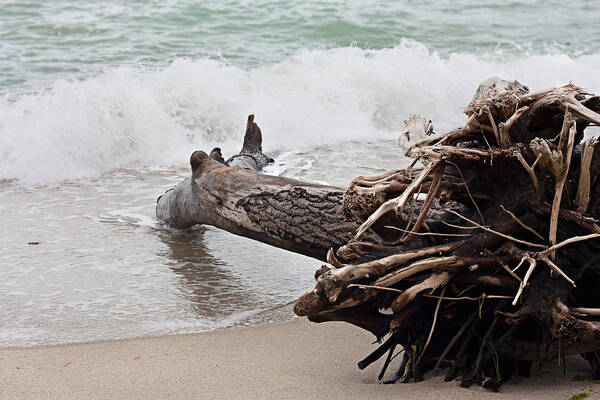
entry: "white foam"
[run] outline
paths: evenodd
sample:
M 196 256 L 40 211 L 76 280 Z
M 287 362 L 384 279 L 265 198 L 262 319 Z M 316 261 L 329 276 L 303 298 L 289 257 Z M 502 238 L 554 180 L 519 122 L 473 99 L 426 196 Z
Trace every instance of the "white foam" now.
M 516 79 L 535 89 L 572 82 L 595 92 L 600 92 L 600 76 L 596 72 L 600 53 L 574 58 L 558 53 L 501 59 L 499 55 L 454 54 L 448 57 L 441 57 L 418 44 L 406 41 L 394 48 L 379 50 L 365 50 L 353 47 L 303 52 L 276 64 L 247 70 L 218 61 L 178 59 L 164 69 L 140 70 L 129 68 L 112 69 L 99 76 L 82 81 L 58 81 L 50 88 L 39 92 L 0 100 L 0 179 L 17 179 L 24 183 L 46 183 L 97 176 L 117 168 L 130 167 L 184 166 L 193 150 L 220 145 L 227 156 L 239 150 L 247 114 L 254 113 L 263 131 L 265 150 L 296 150 L 348 140 L 372 140 L 396 137 L 407 115 L 418 112 L 432 119 L 437 131 L 453 128 L 465 121 L 460 108 L 467 104 L 479 82 L 491 76 Z

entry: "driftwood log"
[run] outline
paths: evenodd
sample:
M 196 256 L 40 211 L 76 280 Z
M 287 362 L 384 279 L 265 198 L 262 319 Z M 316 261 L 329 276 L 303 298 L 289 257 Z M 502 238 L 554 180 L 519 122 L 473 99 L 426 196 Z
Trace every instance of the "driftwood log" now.
M 411 167 L 368 177 L 356 177 L 346 190 L 225 166 L 201 151 L 191 155 L 192 176 L 158 199 L 157 217 L 173 227 L 207 224 L 328 262 L 315 273 L 316 284 L 295 303 L 295 312 L 316 322 L 336 320 L 349 322 L 370 331 L 384 344 L 358 364 L 361 369 L 387 354 L 381 374 L 382 379 L 396 348 L 403 354 L 399 368 L 387 382 L 421 380 L 425 371 L 447 368 L 446 380 L 460 379 L 464 387 L 476 383 L 495 389 L 514 374 L 527 376 L 533 361 L 548 361 L 579 353 L 590 362 L 594 376 L 600 376 L 600 235 L 600 145 L 594 140 L 583 141 L 584 131 L 590 124 L 600 125 L 600 99 L 571 84 L 535 93 L 519 83 L 494 79 L 484 82 L 465 111 L 468 117 L 465 127 L 443 134 L 435 134 L 431 121 L 418 115 L 410 117 L 398 141 L 407 156 L 415 159 Z

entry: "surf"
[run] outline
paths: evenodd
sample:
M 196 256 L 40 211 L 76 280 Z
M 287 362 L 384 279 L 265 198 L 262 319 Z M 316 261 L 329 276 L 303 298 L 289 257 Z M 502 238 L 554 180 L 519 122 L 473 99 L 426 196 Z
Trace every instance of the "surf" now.
M 104 73 L 81 80 L 60 80 L 34 93 L 7 93 L 0 102 L 0 179 L 17 181 L 23 184 L 49 184 L 100 176 L 120 168 L 143 169 L 186 166 L 188 155 L 198 149 L 222 148 L 224 154 L 236 154 L 243 132 L 246 115 L 254 114 L 260 119 L 264 137 L 264 152 L 300 150 L 351 141 L 371 141 L 396 138 L 407 116 L 426 111 L 437 129 L 446 130 L 460 125 L 465 119 L 459 104 L 467 105 L 477 83 L 493 75 L 528 82 L 532 89 L 561 85 L 571 81 L 591 91 L 600 90 L 600 76 L 594 72 L 600 60 L 600 53 L 574 57 L 555 49 L 542 54 L 509 55 L 499 52 L 483 54 L 457 53 L 442 55 L 417 42 L 403 39 L 396 47 L 376 50 L 348 47 L 302 51 L 279 62 L 248 68 L 231 64 L 223 60 L 178 58 L 165 67 L 146 68 L 126 67 L 107 69 Z

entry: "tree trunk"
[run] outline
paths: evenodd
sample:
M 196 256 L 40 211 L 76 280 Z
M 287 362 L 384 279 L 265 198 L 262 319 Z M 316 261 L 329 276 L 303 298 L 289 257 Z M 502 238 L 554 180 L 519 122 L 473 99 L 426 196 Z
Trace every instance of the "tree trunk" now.
M 161 196 L 157 201 L 156 212 L 157 217 L 172 227 L 183 228 L 198 224 L 211 225 L 224 230 L 278 247 L 322 260 L 326 259 L 327 251 L 331 248 L 337 249 L 348 241 L 358 226 L 357 222 L 347 221 L 337 213 L 343 198 L 343 189 L 305 182 L 294 179 L 266 175 L 255 171 L 224 165 L 212 159 L 205 152 L 197 151 L 191 157 L 192 176 Z

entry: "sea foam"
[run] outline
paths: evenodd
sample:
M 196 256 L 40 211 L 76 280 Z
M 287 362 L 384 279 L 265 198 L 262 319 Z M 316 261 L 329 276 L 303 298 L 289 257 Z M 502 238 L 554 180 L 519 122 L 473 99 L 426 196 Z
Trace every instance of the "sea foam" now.
M 25 184 L 51 183 L 97 176 L 118 168 L 133 168 L 185 166 L 191 151 L 221 146 L 226 156 L 239 150 L 247 114 L 254 113 L 263 133 L 265 151 L 305 149 L 347 141 L 370 141 L 395 138 L 409 114 L 420 113 L 432 119 L 438 132 L 458 126 L 466 120 L 460 109 L 468 103 L 479 82 L 491 76 L 516 79 L 530 86 L 532 90 L 573 82 L 593 92 L 600 92 L 600 77 L 596 70 L 600 60 L 600 53 L 575 58 L 556 52 L 545 54 L 502 57 L 500 53 L 479 55 L 458 53 L 443 57 L 414 42 L 404 41 L 396 47 L 382 50 L 367 50 L 354 47 L 304 51 L 278 63 L 247 69 L 211 59 L 178 59 L 162 69 L 112 68 L 100 75 L 83 80 L 61 80 L 35 93 L 20 94 L 10 93 L 0 100 L 0 179 L 13 179 Z

